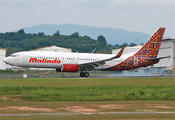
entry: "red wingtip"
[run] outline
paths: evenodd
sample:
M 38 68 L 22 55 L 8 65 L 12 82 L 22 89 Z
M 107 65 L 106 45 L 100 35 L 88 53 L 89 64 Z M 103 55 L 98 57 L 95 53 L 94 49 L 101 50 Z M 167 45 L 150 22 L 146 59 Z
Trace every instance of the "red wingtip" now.
M 117 55 L 112 58 L 112 59 L 117 58 L 119 58 L 122 54 L 124 50 L 125 46 L 119 51 L 119 53 Z

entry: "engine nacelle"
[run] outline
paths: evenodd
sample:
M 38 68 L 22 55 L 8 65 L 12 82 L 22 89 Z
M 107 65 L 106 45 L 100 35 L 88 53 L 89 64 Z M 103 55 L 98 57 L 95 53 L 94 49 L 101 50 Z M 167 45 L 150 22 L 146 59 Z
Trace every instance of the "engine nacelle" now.
M 61 67 L 61 69 L 56 69 L 56 71 L 67 72 L 78 72 L 78 65 L 74 64 L 62 64 Z

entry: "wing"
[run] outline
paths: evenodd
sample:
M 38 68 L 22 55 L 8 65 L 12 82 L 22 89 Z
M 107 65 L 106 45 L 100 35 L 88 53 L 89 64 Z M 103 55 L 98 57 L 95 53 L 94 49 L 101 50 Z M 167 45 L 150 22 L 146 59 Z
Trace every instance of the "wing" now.
M 107 61 L 118 58 L 121 56 L 125 47 L 123 47 L 116 56 L 110 58 L 97 61 L 88 62 L 80 63 L 76 64 L 80 67 L 78 68 L 89 69 L 98 69 L 98 67 L 103 65 L 104 63 L 105 65 L 105 61 Z

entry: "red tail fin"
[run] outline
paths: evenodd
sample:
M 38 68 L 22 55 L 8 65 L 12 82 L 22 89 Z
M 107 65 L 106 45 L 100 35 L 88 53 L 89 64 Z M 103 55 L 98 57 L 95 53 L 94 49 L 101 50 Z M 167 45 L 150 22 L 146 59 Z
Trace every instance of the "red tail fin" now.
M 159 50 L 163 37 L 165 30 L 165 28 L 159 28 L 155 33 L 144 45 L 141 49 L 132 56 L 129 57 L 125 60 L 119 64 L 108 69 L 109 70 L 127 70 L 136 68 L 140 67 L 144 67 L 154 64 L 158 62 L 157 60 L 153 61 L 148 61 L 147 59 L 157 58 L 157 57 Z
M 140 58 L 148 57 L 151 58 L 156 58 L 158 54 L 159 50 L 163 37 L 165 30 L 165 28 L 159 28 L 155 33 L 144 45 L 134 56 L 136 56 Z

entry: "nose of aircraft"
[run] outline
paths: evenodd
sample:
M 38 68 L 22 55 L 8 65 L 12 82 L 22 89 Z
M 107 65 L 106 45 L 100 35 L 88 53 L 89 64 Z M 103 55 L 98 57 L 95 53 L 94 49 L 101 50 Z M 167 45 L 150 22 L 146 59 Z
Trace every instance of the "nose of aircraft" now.
M 4 57 L 3 62 L 8 63 L 10 62 L 9 59 L 10 58 L 5 58 Z

